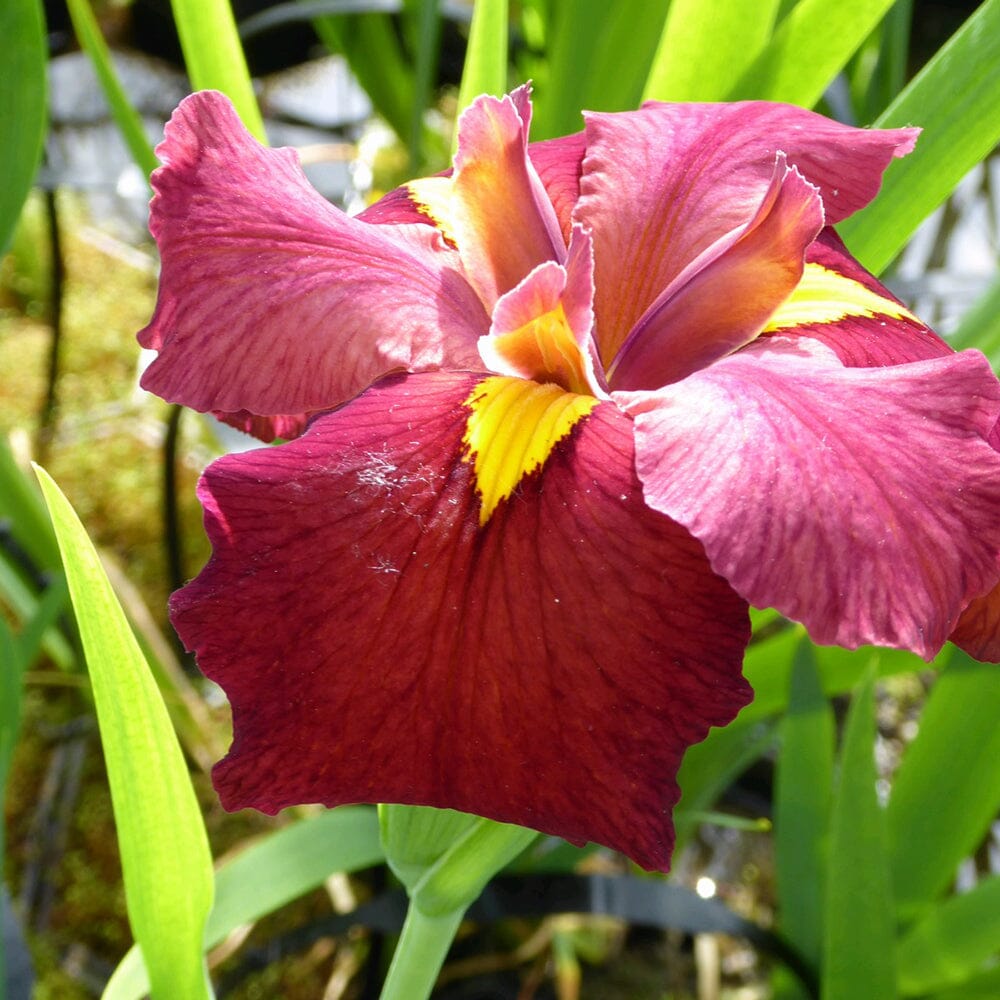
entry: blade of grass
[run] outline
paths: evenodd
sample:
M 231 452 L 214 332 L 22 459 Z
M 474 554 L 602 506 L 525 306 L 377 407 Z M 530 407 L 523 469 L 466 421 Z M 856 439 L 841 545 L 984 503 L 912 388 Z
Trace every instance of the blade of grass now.
M 582 127 L 581 109 L 605 111 L 630 110 L 639 102 L 662 33 L 668 5 L 666 0 L 618 0 L 614 4 L 601 0 L 576 0 L 555 5 L 549 32 L 549 65 L 544 87 L 539 86 L 531 135 L 537 139 L 578 131 Z
M 458 115 L 470 105 L 476 96 L 482 94 L 503 95 L 507 89 L 508 42 L 508 0 L 477 0 L 474 6 L 465 61 L 460 85 L 457 110 Z M 457 148 L 457 129 L 453 147 Z
M 890 7 L 895 0 L 839 0 L 835 5 L 823 0 L 801 0 L 780 23 L 768 44 L 762 49 L 726 96 L 728 100 L 763 99 L 780 101 L 812 107 Z
M 4 69 L 0 77 L 0 146 L 4 151 L 4 177 L 0 189 L 0 255 L 6 252 L 26 198 L 31 187 L 40 159 L 47 118 L 46 75 L 47 48 L 41 0 L 6 0 L 0 6 L 0 57 Z
M 976 848 L 1000 808 L 1000 673 L 995 665 L 978 663 L 956 648 L 947 667 L 940 674 L 922 712 L 917 736 L 908 748 L 894 778 L 887 816 L 892 858 L 894 892 L 903 920 L 920 916 L 922 909 L 950 885 L 960 861 Z
M 857 52 L 847 73 L 850 83 L 851 102 L 857 122 L 869 122 L 875 119 L 901 91 L 905 85 L 913 9 L 913 0 L 897 0 L 881 23 Z
M 1000 277 L 996 277 L 988 289 L 963 317 L 960 324 L 948 340 L 955 349 L 976 348 L 982 351 L 990 361 L 995 370 L 1000 370 Z
M 824 941 L 822 971 L 822 995 L 825 1000 L 858 1000 L 862 997 L 883 1000 L 895 996 L 894 924 L 884 817 L 876 795 L 876 773 L 874 755 L 874 675 L 872 671 L 856 692 L 848 712 L 840 758 L 840 772 L 833 799 L 824 912 Z
M 907 996 L 920 995 L 959 985 L 965 980 L 981 970 L 985 962 L 1000 950 L 1000 875 L 984 880 L 967 892 L 949 898 L 933 909 L 902 938 L 897 952 L 900 992 Z
M 111 59 L 110 53 L 88 0 L 67 0 L 67 6 L 78 42 L 91 61 L 113 117 L 134 160 L 147 178 L 158 165 L 150 140 L 147 136 L 140 116 L 129 100 L 119 80 Z
M 261 142 L 267 142 L 264 126 L 230 4 L 227 0 L 170 0 L 189 78 L 194 89 L 216 89 L 226 94 L 233 103 L 247 129 Z
M 212 865 L 206 835 L 186 766 L 162 700 L 94 548 L 73 509 L 46 472 L 36 469 L 59 543 L 90 674 L 117 829 L 130 923 L 149 969 L 153 1000 L 211 997 L 202 952 L 204 926 L 212 901 Z
M 771 36 L 780 0 L 718 0 L 708 5 L 702 0 L 673 0 L 668 10 L 664 28 L 644 90 L 643 99 L 678 101 L 711 101 L 723 99 Z
M 921 221 L 946 200 L 963 176 L 994 149 L 1000 138 L 1000 0 L 986 0 L 930 61 L 874 124 L 880 127 L 920 124 L 925 129 L 913 153 L 891 165 L 877 200 L 837 227 L 853 254 L 876 275 L 886 268 L 907 242 Z
M 792 669 L 788 711 L 780 724 L 781 748 L 777 762 L 775 796 L 775 857 L 781 928 L 784 936 L 815 969 L 819 967 L 823 930 L 822 918 L 826 861 L 826 838 L 829 826 L 832 796 L 835 730 L 832 709 L 822 690 L 817 661 L 812 644 L 803 638 L 796 651 Z
M 220 943 L 234 930 L 280 908 L 288 902 L 321 885 L 333 872 L 354 872 L 385 861 L 379 838 L 379 826 L 376 811 L 369 807 L 343 807 L 309 817 L 264 837 L 221 866 L 215 875 L 215 902 L 205 930 L 205 947 L 210 948 Z M 138 948 L 133 948 L 120 963 L 108 984 L 102 1000 L 139 1000 L 148 990 L 148 979 Z

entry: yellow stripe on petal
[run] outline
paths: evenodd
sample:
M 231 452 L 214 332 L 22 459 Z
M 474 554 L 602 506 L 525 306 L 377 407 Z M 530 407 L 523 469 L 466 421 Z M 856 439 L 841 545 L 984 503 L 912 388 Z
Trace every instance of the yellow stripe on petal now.
M 462 459 L 473 466 L 476 489 L 481 498 L 480 525 L 485 525 L 500 502 L 511 496 L 523 478 L 540 468 L 548 458 L 556 444 L 566 436 L 578 422 L 592 412 L 599 402 L 596 397 L 568 392 L 553 383 L 540 384 L 529 380 L 495 375 L 478 384 L 465 402 L 470 411 L 463 443 L 467 447 Z
M 454 227 L 452 223 L 452 181 L 450 177 L 435 176 L 410 181 L 405 186 L 419 211 L 427 216 L 448 242 L 457 245 L 454 234 Z
M 866 317 L 885 316 L 919 322 L 914 315 L 898 303 L 867 288 L 859 282 L 816 263 L 806 263 L 800 282 L 787 300 L 773 313 L 764 329 L 765 333 L 806 325 L 834 323 L 849 317 Z

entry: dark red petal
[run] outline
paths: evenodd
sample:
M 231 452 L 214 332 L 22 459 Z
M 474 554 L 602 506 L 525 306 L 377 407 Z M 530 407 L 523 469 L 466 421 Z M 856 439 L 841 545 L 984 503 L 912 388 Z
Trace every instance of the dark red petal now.
M 633 470 L 632 423 L 611 404 L 597 404 L 481 526 L 472 465 L 461 444 L 479 383 L 473 375 L 431 374 L 386 379 L 334 413 L 316 419 L 302 438 L 277 448 L 226 457 L 209 468 L 200 489 L 215 554 L 201 575 L 173 598 L 174 623 L 206 673 L 224 686 L 234 707 L 233 749 L 214 774 L 226 808 L 255 807 L 271 813 L 294 803 L 402 802 L 455 808 L 622 850 L 648 868 L 667 868 L 673 840 L 670 812 L 679 795 L 674 776 L 685 748 L 731 718 L 751 695 L 739 669 L 748 635 L 745 604 L 709 569 L 701 545 L 671 520 L 646 508 Z

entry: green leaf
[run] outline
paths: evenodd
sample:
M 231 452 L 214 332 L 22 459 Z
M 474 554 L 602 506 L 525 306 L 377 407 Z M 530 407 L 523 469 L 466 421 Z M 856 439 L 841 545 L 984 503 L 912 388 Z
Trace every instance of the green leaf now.
M 153 1000 L 210 997 L 202 952 L 204 926 L 212 901 L 212 868 L 207 839 L 185 762 L 158 690 L 94 549 L 73 509 L 48 474 L 36 467 L 65 565 L 69 588 L 89 669 L 116 822 L 130 923 L 149 969 Z
M 189 78 L 194 89 L 214 89 L 225 93 L 233 103 L 246 128 L 261 142 L 267 142 L 264 126 L 230 4 L 227 0 L 170 0 Z
M 883 810 L 877 801 L 874 750 L 874 676 L 872 671 L 857 691 L 849 709 L 840 756 L 840 775 L 834 792 L 825 896 L 822 995 L 825 1000 L 886 1000 L 895 996 L 894 922 Z
M 957 987 L 952 989 L 948 989 L 928 996 L 923 1000 L 996 1000 L 1000 995 L 1000 968 L 994 968 L 978 976 L 967 980 Z
M 106 43 L 90 5 L 90 0 L 67 0 L 67 5 L 78 42 L 90 59 L 115 121 L 134 160 L 147 178 L 158 165 L 140 116 L 129 100 L 118 78 Z
M 949 898 L 934 908 L 901 939 L 897 953 L 900 993 L 909 996 L 926 993 L 954 986 L 981 970 L 986 960 L 1000 952 L 1000 876 L 993 876 L 981 882 L 969 891 Z
M 47 50 L 44 20 L 41 0 L 5 0 L 0 5 L 0 58 L 3 68 L 0 78 L 0 145 L 4 158 L 3 182 L 0 186 L 0 255 L 6 252 L 23 205 L 33 182 L 40 158 L 46 128 L 47 110 L 46 96 L 47 88 L 46 68 Z
M 950 344 L 957 350 L 968 348 L 977 348 L 987 356 L 995 370 L 1000 370 L 1000 276 L 997 276 L 983 295 L 964 315 L 958 327 L 948 339 Z
M 271 833 L 256 842 L 220 867 L 215 876 L 215 903 L 206 926 L 204 946 L 210 948 L 220 943 L 234 930 L 280 908 L 288 902 L 321 885 L 332 873 L 357 871 L 384 862 L 376 812 L 372 807 L 352 806 L 322 812 Z M 138 1000 L 148 992 L 148 979 L 139 951 L 134 947 L 117 967 L 101 1000 Z
M 508 37 L 508 0 L 478 0 L 474 5 L 468 43 L 459 94 L 457 112 L 461 113 L 479 94 L 503 95 L 507 89 Z
M 710 5 L 701 0 L 673 0 L 668 10 L 665 25 L 642 98 L 673 101 L 714 101 L 723 99 L 770 37 L 778 10 L 779 0 L 715 0 Z
M 802 639 L 794 657 L 788 712 L 780 724 L 781 748 L 777 762 L 775 796 L 775 859 L 782 934 L 814 968 L 818 968 L 822 942 L 822 915 L 826 857 L 826 840 L 831 810 L 835 732 L 833 712 L 822 691 L 817 662 L 811 643 Z
M 1000 809 L 1000 671 L 995 665 L 978 663 L 958 649 L 953 650 L 948 667 L 940 674 L 923 709 L 917 736 L 908 748 L 894 778 L 887 816 L 892 858 L 894 894 L 904 919 L 920 916 L 920 910 L 948 888 L 962 859 L 974 851 Z
M 573 0 L 556 5 L 549 35 L 549 67 L 544 86 L 539 84 L 532 124 L 532 137 L 538 139 L 575 132 L 582 127 L 581 110 L 616 111 L 633 109 L 640 100 L 663 28 L 667 10 L 667 0 Z
M 764 99 L 780 101 L 812 107 L 890 7 L 895 0 L 838 0 L 837 4 L 825 0 L 801 0 L 780 23 L 770 41 L 759 53 L 727 95 L 727 100 Z
M 914 152 L 890 166 L 880 195 L 872 204 L 837 227 L 853 254 L 874 273 L 882 272 L 900 251 L 922 220 L 944 202 L 968 171 L 987 156 L 1000 139 L 1000 0 L 986 0 L 877 120 L 878 128 L 920 124 L 924 130 Z

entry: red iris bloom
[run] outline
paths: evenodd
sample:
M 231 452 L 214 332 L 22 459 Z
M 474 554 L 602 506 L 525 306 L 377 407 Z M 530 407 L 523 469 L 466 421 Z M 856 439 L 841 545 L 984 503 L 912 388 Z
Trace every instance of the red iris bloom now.
M 1000 658 L 996 586 L 1000 572 L 1000 385 L 978 352 L 955 353 L 850 257 L 831 227 L 874 197 L 888 162 L 913 147 L 916 130 L 854 130 L 798 108 L 774 104 L 648 105 L 633 113 L 587 115 L 583 133 L 529 146 L 529 94 L 525 87 L 502 99 L 479 98 L 462 117 L 454 172 L 408 185 L 351 219 L 310 189 L 292 152 L 258 146 L 219 93 L 194 94 L 176 111 L 159 152 L 152 225 L 164 261 L 157 312 L 140 340 L 158 352 L 143 385 L 167 399 L 225 415 L 263 437 L 301 435 L 281 446 L 223 458 L 208 468 L 199 489 L 214 554 L 200 575 L 173 598 L 173 622 L 205 672 L 224 687 L 233 705 L 235 742 L 214 776 L 224 805 L 274 811 L 294 803 L 402 802 L 454 808 L 620 849 L 649 869 L 669 865 L 676 772 L 685 748 L 732 718 L 752 694 L 740 674 L 751 601 L 803 622 L 817 642 L 903 646 L 929 658 L 953 635 L 978 657 Z

